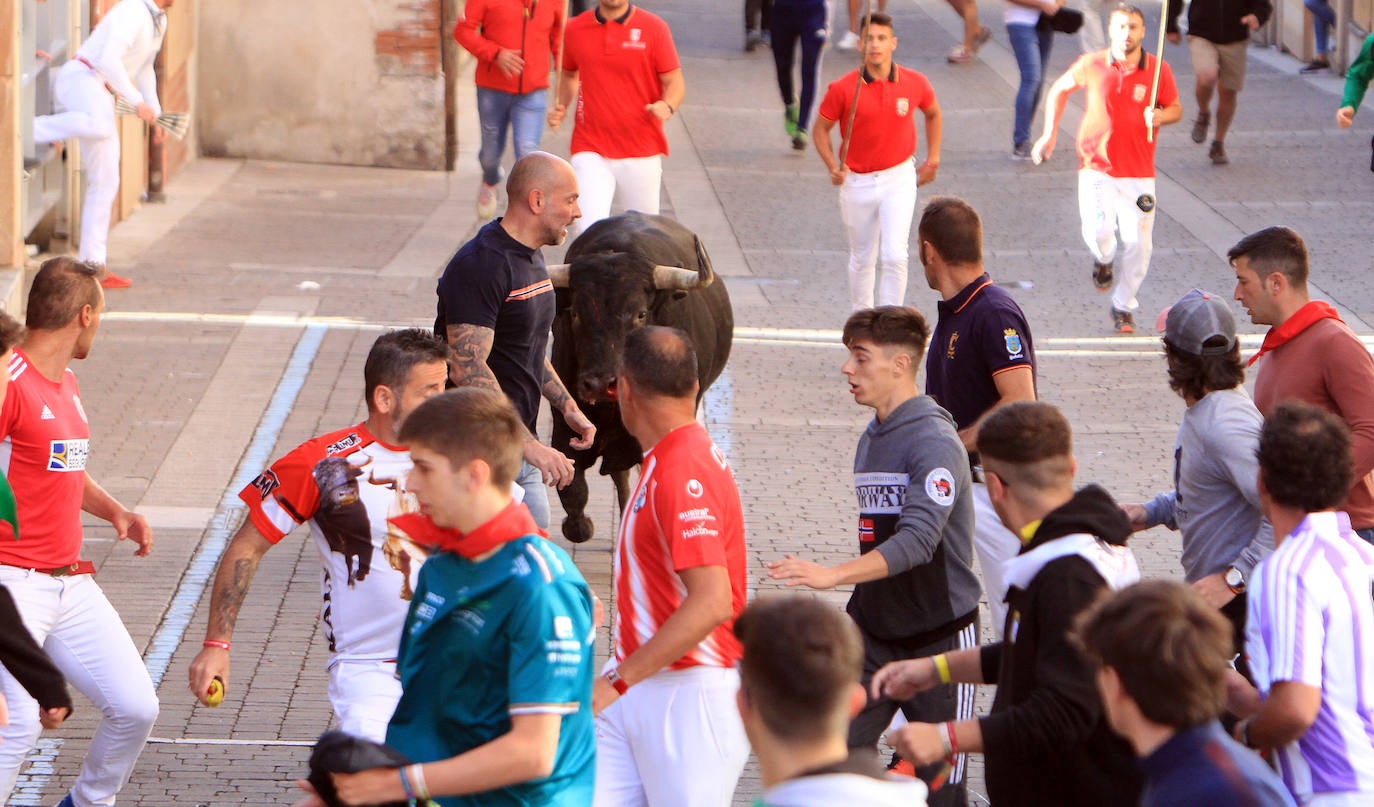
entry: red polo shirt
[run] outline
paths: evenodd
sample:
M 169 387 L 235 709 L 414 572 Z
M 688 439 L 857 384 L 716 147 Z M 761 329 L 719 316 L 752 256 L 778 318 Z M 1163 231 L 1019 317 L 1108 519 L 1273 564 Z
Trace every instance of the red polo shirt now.
M 931 84 L 923 74 L 894 64 L 889 79 L 881 81 L 870 80 L 866 73 L 860 90 L 858 110 L 855 114 L 845 158 L 846 168 L 857 173 L 869 173 L 893 167 L 913 157 L 917 147 L 916 110 L 928 110 L 937 101 Z M 841 138 L 845 137 L 858 74 L 857 70 L 849 73 L 829 85 L 819 110 L 819 115 L 841 125 Z
M 580 87 L 575 110 L 575 124 L 569 153 L 589 151 L 610 159 L 649 157 L 669 153 L 662 122 L 645 107 L 663 97 L 660 75 L 681 67 L 669 28 L 661 18 L 633 5 L 625 15 L 615 20 L 600 21 L 594 8 L 569 20 L 565 33 L 564 68 L 579 73 Z
M 1070 69 L 1077 87 L 1086 87 L 1087 95 L 1084 113 L 1077 138 L 1077 147 L 1081 167 L 1099 171 L 1113 177 L 1134 178 L 1154 177 L 1154 143 L 1148 142 L 1143 113 L 1148 104 L 1156 57 L 1143 52 L 1136 63 L 1113 63 L 1107 50 L 1082 55 Z M 1164 108 L 1174 103 L 1178 96 L 1172 72 L 1168 64 L 1162 63 L 1155 108 Z

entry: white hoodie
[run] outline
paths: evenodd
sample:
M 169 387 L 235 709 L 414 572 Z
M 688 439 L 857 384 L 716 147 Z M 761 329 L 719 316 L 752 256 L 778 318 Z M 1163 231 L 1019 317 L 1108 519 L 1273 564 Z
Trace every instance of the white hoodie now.
M 846 804 L 863 805 L 867 807 L 926 807 L 927 786 L 919 780 L 905 777 L 882 779 L 855 773 L 829 773 L 788 780 L 766 791 L 759 803 L 763 807 L 833 807 Z

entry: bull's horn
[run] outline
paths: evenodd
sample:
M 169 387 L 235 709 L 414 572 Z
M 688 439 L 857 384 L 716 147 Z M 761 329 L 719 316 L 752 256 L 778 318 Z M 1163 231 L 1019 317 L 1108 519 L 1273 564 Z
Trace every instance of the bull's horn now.
M 657 289 L 694 289 L 700 285 L 700 277 L 697 271 L 672 266 L 656 265 L 653 271 L 654 284 Z
M 556 264 L 547 266 L 547 271 L 553 286 L 556 288 L 569 288 L 570 264 L 565 263 L 563 264 Z

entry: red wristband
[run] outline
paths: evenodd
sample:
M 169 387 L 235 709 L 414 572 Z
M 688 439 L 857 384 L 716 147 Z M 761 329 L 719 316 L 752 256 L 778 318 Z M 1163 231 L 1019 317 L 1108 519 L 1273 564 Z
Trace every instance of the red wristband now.
M 603 674 L 603 678 L 613 687 L 618 694 L 622 696 L 626 694 L 629 688 L 628 684 L 619 674 L 617 669 L 613 668 Z
M 203 647 L 208 648 L 218 648 L 227 651 L 231 650 L 231 643 L 227 641 L 209 639 L 203 640 Z

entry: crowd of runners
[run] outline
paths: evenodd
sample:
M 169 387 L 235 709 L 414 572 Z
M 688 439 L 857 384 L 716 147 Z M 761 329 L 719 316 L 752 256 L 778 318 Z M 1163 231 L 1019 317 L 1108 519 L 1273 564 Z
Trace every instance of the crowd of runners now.
M 318 549 L 330 699 L 339 731 L 318 746 L 300 804 L 729 805 L 751 752 L 758 760 L 766 805 L 968 805 L 968 755 L 983 756 L 988 799 L 1000 805 L 1367 805 L 1374 797 L 1374 599 L 1374 359 L 1333 307 L 1310 297 L 1308 247 L 1293 229 L 1272 226 L 1247 235 L 1227 252 L 1234 289 L 1188 291 L 1161 317 L 1164 357 L 1159 380 L 1186 404 L 1173 458 L 1173 487 L 1142 503 L 1119 501 L 1099 485 L 1077 486 L 1072 426 L 1056 406 L 1040 401 L 1033 323 L 984 269 L 982 218 L 964 199 L 937 196 L 921 207 L 915 241 L 926 284 L 941 296 L 933 320 L 904 303 L 916 193 L 940 168 L 941 112 L 931 81 L 894 61 L 898 42 L 891 16 L 853 13 L 863 67 L 795 100 L 778 61 L 786 131 L 797 148 L 813 141 L 838 193 L 851 251 L 843 376 L 855 403 L 873 411 L 854 452 L 855 554 L 831 566 L 794 554 L 768 559 L 763 574 L 793 589 L 851 588 L 845 614 L 796 591 L 751 600 L 744 510 L 732 468 L 697 417 L 699 375 L 692 337 L 671 327 L 639 327 L 627 336 L 614 388 L 622 422 L 645 452 L 615 540 L 612 601 L 601 603 L 568 553 L 548 539 L 549 488 L 568 485 L 573 461 L 536 434 L 542 401 L 590 447 L 597 430 L 547 358 L 555 295 L 542 252 L 620 208 L 658 212 L 667 122 L 688 93 L 667 23 L 625 0 L 606 0 L 570 19 L 551 4 L 472 0 L 453 35 L 475 55 L 483 138 L 477 212 L 489 222 L 455 252 L 438 281 L 435 328 L 389 331 L 373 343 L 363 369 L 367 418 L 307 441 L 269 465 L 239 493 L 249 515 L 221 557 L 187 686 L 200 703 L 217 707 L 231 688 L 234 629 L 262 557 L 303 525 Z M 102 714 L 82 767 L 60 805 L 111 805 L 129 780 L 160 708 L 138 650 L 82 555 L 82 511 L 107 521 L 144 556 L 154 549 L 152 529 L 85 473 L 91 435 L 71 362 L 91 353 L 112 282 L 102 261 L 60 257 L 43 262 L 29 290 L 25 326 L 0 313 L 0 463 L 0 794 L 8 794 L 38 736 L 72 714 L 68 682 Z M 1085 90 L 1085 118 L 1077 137 L 1082 234 L 1093 261 L 1084 289 L 1110 290 L 1113 328 L 1132 333 L 1155 214 L 1154 133 L 1184 116 L 1169 67 L 1144 49 L 1146 17 L 1125 5 L 1109 12 L 1106 49 L 1087 53 L 1050 87 L 1043 133 L 1022 156 L 1050 158 L 1068 95 Z M 1180 532 L 1183 582 L 1142 581 L 1129 536 L 1160 524 Z M 1255 354 L 1243 357 L 1230 298 L 1268 331 Z M 556 129 L 573 115 L 570 158 L 537 150 L 544 124 Z M 1223 54 L 1213 162 L 1235 101 Z M 974 13 L 958 63 L 987 41 Z M 997 686 L 990 712 L 974 714 L 974 687 Z M 596 630 L 610 625 L 611 657 L 596 665 Z M 1344 99 L 1337 121 L 1348 126 L 1365 88 Z M 980 645 L 980 602 L 988 605 L 994 642 Z M 809 4 L 772 3 L 775 49 L 780 15 Z M 515 164 L 503 172 L 506 132 L 514 130 Z M 1212 123 L 1205 107 L 1193 124 L 1200 143 Z M 1370 70 L 1368 40 L 1351 81 Z

